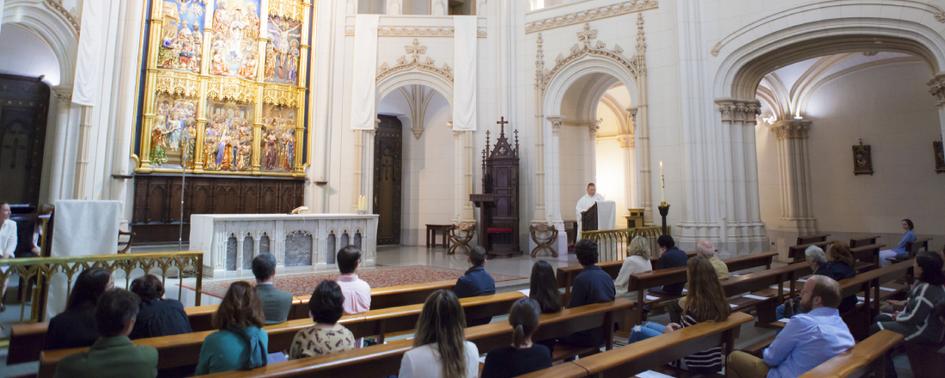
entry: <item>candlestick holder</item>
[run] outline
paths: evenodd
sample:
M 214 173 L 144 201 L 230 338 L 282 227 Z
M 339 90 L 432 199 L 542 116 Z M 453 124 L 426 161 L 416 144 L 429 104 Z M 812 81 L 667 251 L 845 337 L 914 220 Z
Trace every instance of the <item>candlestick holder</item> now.
M 668 235 L 667 218 L 670 206 L 667 202 L 661 201 L 658 207 L 659 212 L 661 216 L 662 235 Z

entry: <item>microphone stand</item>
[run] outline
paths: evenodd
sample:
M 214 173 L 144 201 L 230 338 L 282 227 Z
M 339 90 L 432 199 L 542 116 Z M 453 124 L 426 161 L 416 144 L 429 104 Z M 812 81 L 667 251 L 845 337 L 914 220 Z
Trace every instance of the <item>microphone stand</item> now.
M 180 210 L 179 236 L 178 245 L 178 250 L 181 251 L 183 250 L 183 234 L 184 218 L 184 214 L 185 196 L 184 198 L 186 179 L 186 169 L 184 164 L 182 161 L 181 177 Z

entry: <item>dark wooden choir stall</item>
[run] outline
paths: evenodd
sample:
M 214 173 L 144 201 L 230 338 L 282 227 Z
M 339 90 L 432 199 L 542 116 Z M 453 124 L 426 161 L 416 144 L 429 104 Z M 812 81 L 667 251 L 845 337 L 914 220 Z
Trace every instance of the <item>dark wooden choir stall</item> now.
M 483 193 L 470 195 L 470 199 L 480 211 L 479 226 L 479 245 L 486 249 L 490 256 L 508 256 L 521 254 L 519 239 L 519 207 L 518 200 L 519 186 L 518 167 L 519 163 L 518 152 L 518 131 L 514 132 L 515 136 L 514 149 L 505 134 L 504 127 L 508 122 L 502 117 L 497 123 L 500 127 L 500 133 L 494 146 L 490 150 L 490 138 L 487 130 L 486 145 L 482 152 L 482 183 Z

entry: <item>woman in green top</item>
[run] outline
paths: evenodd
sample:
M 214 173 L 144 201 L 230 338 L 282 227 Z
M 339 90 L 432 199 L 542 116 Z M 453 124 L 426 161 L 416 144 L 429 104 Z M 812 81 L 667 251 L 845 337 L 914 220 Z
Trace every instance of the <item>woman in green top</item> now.
M 213 317 L 213 324 L 219 331 L 207 336 L 201 348 L 196 374 L 200 375 L 223 371 L 251 369 L 267 365 L 268 361 L 268 336 L 261 328 L 264 323 L 260 302 L 252 287 L 246 282 L 239 281 L 232 283 Z

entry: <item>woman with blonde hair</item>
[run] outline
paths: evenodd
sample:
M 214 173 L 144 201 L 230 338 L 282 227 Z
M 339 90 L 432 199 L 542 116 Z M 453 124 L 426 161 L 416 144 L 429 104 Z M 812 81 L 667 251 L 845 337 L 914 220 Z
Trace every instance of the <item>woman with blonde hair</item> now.
M 463 310 L 456 295 L 451 291 L 442 289 L 434 292 L 426 299 L 417 323 L 413 348 L 403 355 L 398 376 L 402 378 L 420 377 L 427 378 L 459 378 L 463 377 L 474 378 L 478 376 L 479 351 L 476 345 L 463 339 L 466 322 Z
M 699 255 L 688 260 L 687 267 L 688 284 L 689 290 L 688 300 L 681 304 L 682 308 L 681 324 L 671 323 L 666 326 L 651 322 L 634 328 L 629 342 L 633 342 L 671 332 L 706 321 L 723 321 L 727 319 L 731 310 L 720 281 L 709 259 L 704 256 Z M 694 374 L 713 374 L 721 370 L 724 360 L 723 350 L 719 345 L 690 355 L 682 359 L 682 368 Z
M 628 250 L 629 255 L 624 261 L 614 282 L 617 295 L 626 295 L 632 298 L 637 296 L 635 292 L 628 292 L 629 281 L 631 274 L 648 272 L 653 270 L 650 258 L 650 243 L 645 237 L 637 235 L 631 241 Z

